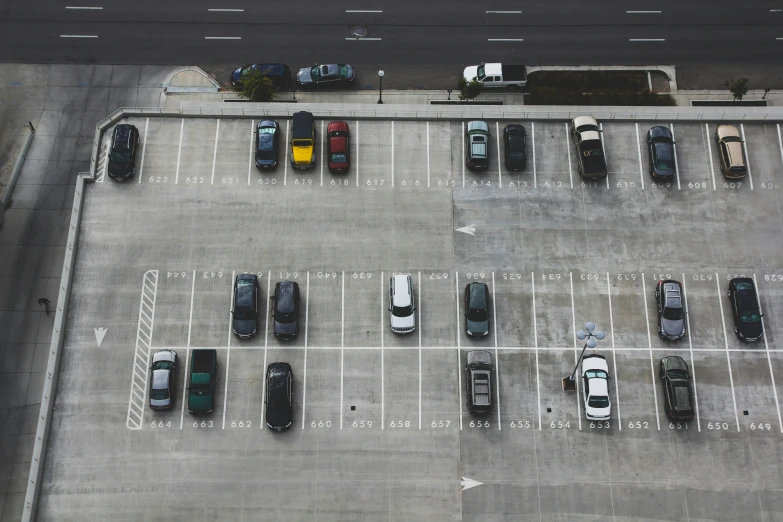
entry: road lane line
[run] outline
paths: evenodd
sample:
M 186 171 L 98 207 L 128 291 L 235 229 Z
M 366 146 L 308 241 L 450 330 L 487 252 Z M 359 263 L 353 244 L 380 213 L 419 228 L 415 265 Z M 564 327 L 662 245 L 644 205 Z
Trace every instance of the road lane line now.
M 381 13 L 384 11 L 380 10 L 345 10 L 346 13 Z
M 141 183 L 143 178 L 143 170 L 144 162 L 146 147 L 147 134 L 148 132 L 149 118 L 146 118 L 145 124 L 144 139 L 142 146 L 142 153 L 140 162 L 139 175 L 138 183 Z
M 182 141 L 183 136 L 184 132 L 184 117 L 181 120 L 181 127 L 179 141 L 177 160 L 175 180 L 175 184 L 178 184 L 178 176 L 179 172 L 181 155 Z
M 460 430 L 463 430 L 462 409 L 461 395 L 462 389 L 461 374 L 462 370 L 461 365 L 460 342 L 460 322 L 459 289 L 458 272 L 455 270 L 455 281 L 456 303 L 457 323 L 456 321 L 457 341 L 457 349 L 456 351 L 458 359 L 458 365 L 457 369 L 458 377 L 458 398 L 459 412 Z
M 570 146 L 571 148 L 568 124 L 567 121 L 565 124 L 567 144 L 567 153 L 568 161 L 569 177 L 570 181 L 571 189 L 573 189 L 573 179 L 571 161 Z
M 498 428 L 499 432 L 502 429 L 501 424 L 501 419 L 499 387 L 500 386 L 499 379 L 499 364 L 497 336 L 496 298 L 495 287 L 495 275 L 493 270 L 492 275 L 492 299 L 493 321 L 493 333 L 495 349 L 495 361 L 496 383 L 495 390 L 496 388 L 497 408 Z
M 753 190 L 753 186 L 751 169 L 750 160 L 747 149 L 744 130 L 744 124 L 741 123 L 740 125 L 742 137 L 742 142 L 743 148 L 745 155 L 746 168 L 751 190 Z
M 660 427 L 659 410 L 657 400 L 657 395 L 655 373 L 654 368 L 649 321 L 645 275 L 646 274 L 642 273 L 642 283 L 645 314 L 645 320 L 647 331 L 649 350 L 650 363 L 652 382 L 652 386 L 654 394 L 654 399 L 657 427 L 660 432 Z
M 606 272 L 608 297 L 610 320 L 610 332 L 612 344 L 613 363 L 614 371 L 614 378 L 616 393 L 618 427 L 621 432 L 622 426 L 619 393 L 619 387 L 618 383 L 619 379 L 616 364 L 616 359 L 615 344 L 613 326 L 613 319 L 610 282 L 609 272 Z
M 211 8 L 207 10 L 210 12 L 244 12 L 244 9 L 238 8 L 240 9 L 234 9 L 222 8 L 224 9 L 216 8 Z
M 421 273 L 419 270 L 418 275 L 418 291 L 419 295 L 418 304 L 418 319 L 419 341 L 419 348 L 418 352 L 419 360 L 419 430 L 421 430 L 421 409 L 422 397 L 421 393 L 422 377 L 422 363 L 421 359 L 422 355 L 422 334 L 421 311 L 421 298 L 422 294 L 421 279 Z
M 675 172 L 677 183 L 678 190 L 681 190 L 679 171 L 679 164 L 677 158 L 676 145 L 676 141 L 674 133 L 673 123 L 670 123 L 669 125 L 672 136 L 673 146 L 674 158 Z
M 783 420 L 781 420 L 781 414 L 774 375 L 768 344 L 766 329 L 764 325 L 763 315 L 763 311 L 761 307 L 760 296 L 760 292 L 755 274 L 754 272 L 753 277 L 757 292 L 757 302 L 761 319 L 764 343 L 769 367 L 773 391 L 773 396 L 775 400 L 776 407 L 780 430 L 783 434 Z
M 643 190 L 645 188 L 644 181 L 643 165 L 642 160 L 640 141 L 639 130 L 639 125 L 637 122 L 635 125 L 637 144 L 637 149 L 640 174 L 641 186 Z
M 490 10 L 486 11 L 486 14 L 522 14 L 522 10 L 509 10 L 501 11 L 493 10 Z
M 85 7 L 79 6 L 66 6 L 65 9 L 68 10 L 103 10 L 103 7 L 95 7 L 89 6 L 91 7 L 83 6 Z
M 578 364 L 579 355 L 579 350 L 577 344 L 575 314 L 575 312 L 573 282 L 572 272 L 569 272 L 570 290 L 571 299 L 572 317 L 573 345 L 575 366 Z M 576 388 L 577 405 L 578 415 L 577 414 L 579 428 L 580 432 L 582 430 L 581 415 L 581 409 L 578 382 Z
M 211 185 L 214 185 L 214 178 L 216 163 L 216 159 L 218 144 L 219 135 L 220 119 L 217 119 L 216 131 L 215 136 L 215 143 L 213 155 L 213 162 L 211 174 Z M 249 184 L 249 177 L 248 182 Z
M 496 139 L 497 149 L 498 173 L 499 188 L 502 188 L 502 181 L 501 166 L 500 147 L 500 143 L 499 139 Z M 496 122 L 496 136 L 498 137 L 500 136 L 499 131 L 499 122 Z
M 731 386 L 733 403 L 735 414 L 736 427 L 738 432 L 740 431 L 740 427 L 738 417 L 735 392 L 729 352 L 726 330 L 724 312 L 722 302 L 722 297 L 719 282 L 719 277 L 717 272 L 715 273 L 716 279 L 716 284 L 718 299 L 720 307 L 724 338 L 724 342 L 727 362 Z
M 710 137 L 709 128 L 708 123 L 705 123 L 706 140 L 708 151 L 708 155 L 712 176 L 713 190 L 716 190 L 716 186 L 714 165 L 712 155 Z
M 656 39 L 652 38 L 654 39 L 629 39 L 630 42 L 663 42 L 666 40 L 664 39 Z
M 224 398 L 222 422 L 222 429 L 225 429 L 225 424 L 227 400 L 228 381 L 230 358 L 231 339 L 233 327 L 234 296 L 235 280 L 235 271 L 232 271 L 230 302 L 229 324 L 227 346 L 227 350 L 225 376 Z M 194 272 L 194 278 L 195 276 L 195 270 Z
M 307 364 L 308 333 L 309 327 L 309 292 L 310 270 L 307 271 L 306 290 L 305 315 L 305 328 L 304 351 L 304 367 L 303 372 L 304 372 L 302 396 L 302 429 L 305 429 L 305 416 L 306 394 Z
M 489 42 L 522 42 L 525 40 L 521 39 L 506 38 L 502 39 L 488 39 Z
M 685 274 L 682 272 L 683 292 L 683 299 L 685 306 L 687 329 L 687 333 L 691 362 L 691 371 L 693 382 L 694 401 L 697 424 L 698 431 L 701 432 L 700 423 L 700 418 L 698 402 L 698 398 L 696 380 L 695 362 L 693 352 L 692 341 L 688 311 L 687 296 L 685 284 Z
M 531 272 L 532 298 L 533 325 L 534 329 L 534 342 L 535 350 L 536 372 L 537 401 L 539 431 L 542 431 L 542 422 L 540 400 L 540 383 L 539 360 L 539 355 L 537 333 L 537 315 L 535 297 L 535 291 L 534 272 Z
M 628 11 L 627 9 L 626 13 L 629 14 L 660 14 L 663 12 L 659 10 L 657 11 Z
M 345 296 L 344 285 L 345 279 L 343 270 L 342 273 L 342 284 L 341 307 L 341 349 L 340 360 L 341 364 L 340 387 L 340 429 L 343 430 L 343 401 L 344 379 L 344 306 L 344 300 Z

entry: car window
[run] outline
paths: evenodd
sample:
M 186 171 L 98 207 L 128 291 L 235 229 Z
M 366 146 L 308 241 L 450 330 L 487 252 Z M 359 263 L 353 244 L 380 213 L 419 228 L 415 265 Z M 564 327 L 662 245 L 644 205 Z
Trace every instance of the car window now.
M 669 320 L 679 320 L 683 319 L 683 308 L 666 307 L 663 311 L 663 318 Z
M 606 372 L 602 370 L 587 370 L 585 373 L 585 377 L 590 378 L 599 378 L 608 379 L 608 376 Z
M 347 66 L 343 65 L 340 65 L 339 68 L 339 76 L 343 78 L 347 77 L 348 75 L 348 70 Z
M 605 408 L 609 407 L 609 400 L 608 396 L 591 396 L 588 401 L 588 406 L 596 408 Z
M 153 400 L 165 400 L 169 398 L 169 393 L 168 389 L 165 388 L 161 389 L 152 389 L 149 397 Z
M 468 312 L 468 320 L 475 322 L 482 322 L 487 320 L 488 316 L 486 309 L 481 309 L 471 308 Z
M 111 162 L 116 163 L 130 163 L 130 151 L 112 151 L 110 158 Z
M 730 142 L 741 142 L 741 138 L 736 136 L 727 136 L 723 138 L 723 141 L 727 143 Z
M 485 66 L 482 65 L 477 68 L 477 78 L 479 81 L 483 81 L 486 76 L 485 71 Z
M 347 163 L 347 155 L 344 153 L 332 153 L 330 161 L 333 163 Z
M 392 315 L 399 317 L 407 317 L 412 315 L 413 311 L 411 306 L 402 306 L 404 307 L 396 306 L 392 306 Z
M 683 384 L 675 384 L 673 388 L 674 388 L 674 398 L 678 409 L 690 409 L 691 407 L 689 390 L 687 384 L 681 383 Z

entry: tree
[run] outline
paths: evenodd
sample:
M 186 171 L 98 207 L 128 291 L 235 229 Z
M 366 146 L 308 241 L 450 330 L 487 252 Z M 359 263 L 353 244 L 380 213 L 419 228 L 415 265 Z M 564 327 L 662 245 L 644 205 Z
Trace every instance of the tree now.
M 471 100 L 478 96 L 483 91 L 483 84 L 476 79 L 471 80 L 470 82 L 466 81 L 464 77 L 460 77 L 458 83 L 458 87 L 460 91 L 459 98 L 462 101 Z
M 267 102 L 275 99 L 275 91 L 271 79 L 266 76 L 263 72 L 252 68 L 247 74 L 242 76 L 242 84 L 236 88 L 241 96 L 255 102 Z
M 740 78 L 736 80 L 731 79 L 725 82 L 726 87 L 727 87 L 733 96 L 734 101 L 741 101 L 743 97 L 748 91 L 748 78 Z

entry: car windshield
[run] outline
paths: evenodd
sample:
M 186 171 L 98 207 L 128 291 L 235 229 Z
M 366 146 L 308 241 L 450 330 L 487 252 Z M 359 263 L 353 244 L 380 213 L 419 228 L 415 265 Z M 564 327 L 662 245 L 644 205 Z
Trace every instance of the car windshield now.
M 411 315 L 413 311 L 411 306 L 402 306 L 404 307 L 396 306 L 392 306 L 392 314 L 397 317 L 407 317 Z
M 609 400 L 608 396 L 591 396 L 588 401 L 588 406 L 595 408 L 605 408 L 609 407 Z
M 315 66 L 311 68 L 311 76 L 313 80 L 318 80 L 321 76 L 321 74 L 319 66 Z
M 655 169 L 665 171 L 669 171 L 673 170 L 674 166 L 673 161 L 670 160 L 658 159 L 655 164 Z
M 274 134 L 276 129 L 273 127 L 263 127 L 258 130 L 259 134 Z
M 339 68 L 339 76 L 343 78 L 346 78 L 348 75 L 348 67 L 345 65 L 340 65 Z
M 577 132 L 581 133 L 589 131 L 599 131 L 598 127 L 592 124 L 584 124 L 586 125 L 581 125 L 577 127 Z
M 477 67 L 477 78 L 480 82 L 481 81 L 486 77 L 485 70 L 485 66 L 482 65 Z
M 683 370 L 677 369 L 673 369 L 668 371 L 668 373 L 671 377 L 678 378 L 687 378 L 687 373 Z
M 115 151 L 111 153 L 111 162 L 116 163 L 130 163 L 130 153 L 127 151 Z
M 669 320 L 681 320 L 683 317 L 683 308 L 674 308 L 668 307 L 663 309 L 663 318 Z
M 296 319 L 296 314 L 292 312 L 293 313 L 286 313 L 276 312 L 275 318 L 278 323 L 293 323 Z
M 723 139 L 723 141 L 727 143 L 730 142 L 741 142 L 741 138 L 737 136 L 725 136 Z
M 588 370 L 584 373 L 587 378 L 599 378 L 608 379 L 608 376 L 606 372 L 602 370 Z
M 331 156 L 331 162 L 334 163 L 345 163 L 347 162 L 347 158 L 346 154 L 342 153 L 333 153 Z
M 165 400 L 169 398 L 169 394 L 168 390 L 164 388 L 165 389 L 152 389 L 151 391 L 150 398 L 153 400 Z
M 487 309 L 476 309 L 470 308 L 467 315 L 468 320 L 475 322 L 482 322 L 487 320 Z
M 740 316 L 741 322 L 752 323 L 757 322 L 761 319 L 758 310 L 752 310 L 746 312 Z

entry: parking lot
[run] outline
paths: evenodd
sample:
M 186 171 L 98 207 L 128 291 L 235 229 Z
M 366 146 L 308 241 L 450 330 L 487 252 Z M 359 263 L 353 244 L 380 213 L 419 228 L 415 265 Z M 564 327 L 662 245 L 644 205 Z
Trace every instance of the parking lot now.
M 678 177 L 671 183 L 653 183 L 648 174 L 645 134 L 656 122 L 602 121 L 609 176 L 607 181 L 582 183 L 577 174 L 566 121 L 526 121 L 529 160 L 525 172 L 506 172 L 498 142 L 505 122 L 491 121 L 490 166 L 486 173 L 463 169 L 463 121 L 351 121 L 352 167 L 347 175 L 331 175 L 323 165 L 324 121 L 317 121 L 316 169 L 293 170 L 286 154 L 275 172 L 261 173 L 253 167 L 253 119 L 130 118 L 141 132 L 141 165 L 131 183 L 115 183 L 105 175 L 105 159 L 86 198 L 39 520 L 84 520 L 87 505 L 92 519 L 163 520 L 591 520 L 596 518 L 682 520 L 775 520 L 780 518 L 783 375 L 783 281 L 780 192 L 783 154 L 779 124 L 736 124 L 744 134 L 749 177 L 728 183 L 720 173 L 713 135 L 717 122 L 667 123 L 675 136 Z M 609 363 L 612 419 L 602 423 L 586 421 L 580 392 L 562 392 L 561 379 L 572 371 L 582 346 L 574 334 L 589 320 L 607 333 L 596 349 Z M 272 433 L 263 423 L 263 369 L 273 361 L 288 361 L 294 369 L 294 426 L 283 434 Z M 696 393 L 696 419 L 687 423 L 668 422 L 657 366 L 665 355 L 680 355 L 691 365 Z M 193 348 L 218 349 L 217 402 L 211 416 L 193 418 L 184 409 L 187 361 Z M 766 333 L 762 340 L 746 345 L 735 336 L 726 285 L 740 274 L 756 280 Z M 304 301 L 302 331 L 295 342 L 278 342 L 269 330 L 268 295 L 281 279 L 298 280 Z M 463 365 L 471 348 L 492 352 L 496 384 L 491 415 L 476 418 L 466 413 Z M 232 284 L 236 273 L 257 273 L 262 287 L 261 331 L 247 342 L 231 335 Z M 174 409 L 153 413 L 146 405 L 149 355 L 162 347 L 177 350 L 180 360 Z M 688 334 L 676 343 L 658 337 L 655 285 L 660 278 L 684 283 Z M 411 274 L 418 306 L 416 332 L 403 336 L 390 333 L 388 305 L 389 277 L 396 272 Z M 464 332 L 464 286 L 472 280 L 489 284 L 491 335 L 473 340 Z M 108 329 L 99 347 L 94 329 Z M 461 492 L 467 478 L 482 483 Z M 290 122 L 279 119 L 285 139 Z

